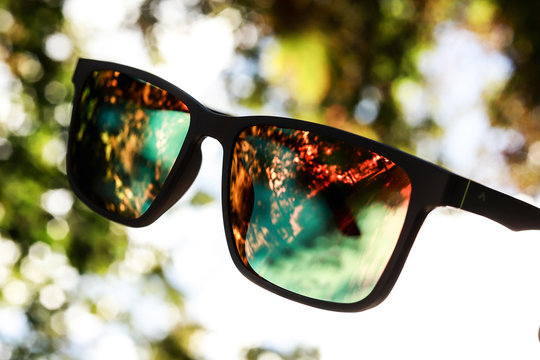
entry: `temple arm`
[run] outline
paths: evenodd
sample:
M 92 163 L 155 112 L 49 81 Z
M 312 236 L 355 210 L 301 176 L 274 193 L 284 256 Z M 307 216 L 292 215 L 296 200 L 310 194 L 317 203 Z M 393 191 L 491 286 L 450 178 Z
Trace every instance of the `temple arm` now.
M 457 175 L 451 174 L 445 196 L 445 204 L 471 212 L 494 220 L 514 231 L 527 230 L 540 230 L 540 209 L 532 205 L 485 186 Z

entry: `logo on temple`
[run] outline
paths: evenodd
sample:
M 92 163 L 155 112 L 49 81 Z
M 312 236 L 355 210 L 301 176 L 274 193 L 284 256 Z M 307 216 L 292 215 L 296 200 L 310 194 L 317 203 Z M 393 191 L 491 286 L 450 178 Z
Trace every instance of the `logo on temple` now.
M 487 201 L 486 200 L 486 194 L 485 192 L 481 192 L 478 197 L 478 201 L 479 200 L 483 202 Z

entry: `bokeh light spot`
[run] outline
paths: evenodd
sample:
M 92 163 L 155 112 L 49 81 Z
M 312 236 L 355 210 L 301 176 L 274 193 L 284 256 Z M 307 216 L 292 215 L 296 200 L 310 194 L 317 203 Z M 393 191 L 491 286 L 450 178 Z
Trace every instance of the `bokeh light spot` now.
M 45 96 L 48 101 L 52 104 L 58 104 L 62 102 L 66 97 L 68 93 L 66 86 L 61 83 L 57 81 L 51 81 L 45 88 Z
M 14 23 L 14 19 L 12 15 L 9 11 L 0 8 L 0 33 L 5 33 L 9 31 L 13 25 Z
M 47 164 L 51 166 L 58 166 L 64 161 L 66 153 L 66 145 L 64 141 L 59 138 L 55 137 L 49 141 L 43 146 L 42 153 L 42 160 Z
M 17 70 L 23 79 L 31 83 L 39 81 L 42 77 L 44 72 L 42 66 L 37 57 L 32 54 L 28 53 L 23 53 L 18 56 L 16 60 L 16 64 Z
M 10 266 L 17 262 L 21 254 L 19 246 L 11 240 L 0 237 L 0 266 L 4 265 L 5 266 Z
M 62 217 L 66 215 L 71 209 L 74 201 L 73 196 L 69 190 L 63 189 L 54 189 L 46 192 L 42 195 L 41 200 L 41 206 L 48 212 L 54 216 L 58 217 Z
M 51 310 L 55 310 L 60 308 L 64 304 L 66 300 L 66 296 L 63 290 L 58 286 L 54 284 L 46 286 L 40 290 L 39 297 L 40 302 L 46 309 Z
M 56 61 L 64 61 L 68 59 L 71 55 L 73 50 L 73 43 L 67 35 L 63 33 L 56 33 L 47 37 L 45 41 L 45 51 L 47 55 L 52 59 Z
M 52 239 L 56 240 L 60 240 L 65 238 L 68 234 L 70 230 L 69 225 L 65 219 L 61 218 L 54 218 L 48 221 L 46 229 L 48 234 Z
M 26 304 L 30 299 L 31 294 L 27 284 L 22 281 L 18 280 L 12 280 L 6 284 L 3 288 L 2 293 L 4 298 L 9 304 L 14 305 L 20 306 Z

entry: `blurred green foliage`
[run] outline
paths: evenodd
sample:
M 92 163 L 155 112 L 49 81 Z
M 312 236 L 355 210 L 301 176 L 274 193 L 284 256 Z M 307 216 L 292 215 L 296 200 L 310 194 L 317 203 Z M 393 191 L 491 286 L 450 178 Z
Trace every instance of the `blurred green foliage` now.
M 11 110 L 6 122 L 0 123 L 0 137 L 3 141 L 3 159 L 0 164 L 0 205 L 2 210 L 0 218 L 0 241 L 8 247 L 15 243 L 18 249 L 11 275 L 2 280 L 3 290 L 0 299 L 0 306 L 20 306 L 24 311 L 31 330 L 24 341 L 15 342 L 0 338 L 2 358 L 22 359 L 49 356 L 59 359 L 76 357 L 69 349 L 65 324 L 62 320 L 70 306 L 82 302 L 87 304 L 90 314 L 107 321 L 107 310 L 95 300 L 79 293 L 77 286 L 67 287 L 59 284 L 63 280 L 53 277 L 41 279 L 39 274 L 55 270 L 50 268 L 59 265 L 50 259 L 59 259 L 63 267 L 77 278 L 86 274 L 114 275 L 115 271 L 113 267 L 126 258 L 127 238 L 123 229 L 98 216 L 77 201 L 59 214 L 48 210 L 56 204 L 46 204 L 48 191 L 69 188 L 65 172 L 65 149 L 69 104 L 72 95 L 71 74 L 75 59 L 74 55 L 62 61 L 52 59 L 46 52 L 46 44 L 50 36 L 65 32 L 61 1 L 15 1 L 1 0 L 0 5 L 1 30 L 0 35 L 0 57 L 11 73 L 10 85 L 12 89 Z M 152 341 L 146 345 L 159 359 L 193 359 L 189 341 L 192 334 L 200 329 L 199 325 L 181 322 L 177 324 L 169 335 L 162 340 Z M 160 269 L 159 263 L 142 276 L 143 289 L 157 282 L 164 290 L 161 296 L 166 302 L 182 308 L 182 296 L 169 285 Z M 120 310 L 116 320 L 130 326 L 130 313 Z M 48 288 L 60 293 L 55 297 L 47 297 Z M 142 336 L 134 329 L 132 335 L 136 338 Z M 52 198 L 53 203 L 63 199 Z M 18 124 L 14 118 L 22 117 Z
M 40 206 L 42 195 L 46 189 L 69 188 L 65 174 L 64 163 L 51 164 L 43 160 L 43 149 L 51 141 L 58 138 L 65 144 L 66 138 L 66 127 L 55 120 L 54 111 L 70 101 L 72 88 L 70 84 L 71 72 L 73 62 L 61 63 L 53 60 L 44 53 L 44 43 L 48 36 L 62 31 L 62 13 L 61 2 L 29 1 L 3 1 L 3 8 L 9 12 L 13 18 L 14 24 L 0 37 L 5 61 L 16 78 L 16 86 L 21 85 L 19 96 L 22 103 L 27 123 L 10 130 L 3 124 L 1 137 L 7 137 L 13 149 L 8 161 L 2 161 L 0 177 L 0 200 L 7 213 L 2 221 L 2 234 L 18 241 L 25 253 L 31 244 L 37 241 L 42 241 L 65 250 L 73 264 L 81 271 L 102 271 L 116 258 L 122 253 L 125 246 L 125 239 L 123 235 L 118 236 L 110 231 L 110 224 L 77 203 L 70 219 L 72 223 L 71 230 L 65 239 L 56 244 L 46 232 L 46 224 L 54 217 Z M 47 88 L 56 83 L 65 90 L 65 94 L 54 101 L 47 97 Z
M 386 0 L 382 1 L 269 1 L 253 0 L 222 2 L 208 0 L 202 3 L 202 10 L 217 13 L 227 6 L 237 6 L 247 19 L 255 24 L 262 34 L 269 33 L 278 40 L 270 56 L 281 58 L 271 71 L 271 76 L 259 79 L 255 94 L 263 103 L 269 92 L 276 86 L 292 87 L 287 109 L 290 113 L 306 120 L 323 122 L 378 139 L 390 144 L 411 149 L 411 131 L 403 121 L 391 92 L 392 82 L 401 77 L 417 77 L 415 55 L 419 46 L 424 46 L 431 33 L 431 24 L 417 25 L 422 19 L 425 1 Z M 376 122 L 365 124 L 361 119 L 355 120 L 355 109 L 364 94 L 374 88 L 382 99 Z M 265 67 L 261 57 L 264 43 L 260 42 L 251 47 L 238 49 L 248 58 Z M 311 99 L 306 105 L 306 95 Z M 316 51 L 304 48 L 312 48 L 316 45 Z M 303 54 L 310 50 L 309 57 Z
M 190 2 L 193 11 L 214 17 L 226 9 L 236 9 L 241 15 L 241 23 L 236 27 L 237 52 L 254 69 L 248 74 L 254 85 L 248 92 L 229 91 L 234 101 L 253 108 L 263 107 L 278 92 L 282 99 L 283 109 L 294 117 L 326 123 L 371 137 L 412 152 L 419 134 L 438 135 L 441 130 L 430 118 L 419 124 L 410 124 L 404 120 L 395 94 L 395 85 L 404 80 L 422 81 L 417 67 L 419 53 L 432 45 L 433 32 L 437 24 L 451 20 L 492 42 L 493 46 L 511 58 L 516 68 L 509 83 L 489 105 L 494 125 L 518 130 L 526 140 L 521 148 L 505 155 L 517 186 L 535 195 L 540 189 L 540 171 L 527 163 L 527 152 L 540 141 L 539 3 L 509 0 L 380 0 L 380 1 L 347 1 L 347 0 L 200 0 Z M 23 309 L 30 325 L 32 341 L 9 344 L 12 359 L 36 358 L 38 355 L 55 355 L 55 358 L 70 358 L 62 351 L 67 334 L 58 319 L 78 300 L 87 304 L 93 314 L 107 320 L 107 311 L 92 298 L 79 295 L 77 288 L 61 288 L 66 299 L 59 306 L 45 301 L 47 285 L 55 285 L 52 277 L 37 281 L 29 268 L 46 259 L 64 259 L 58 263 L 79 277 L 99 273 L 102 277 L 114 275 L 131 250 L 125 231 L 91 212 L 76 199 L 71 207 L 70 198 L 50 190 L 69 189 L 65 174 L 64 153 L 72 89 L 70 82 L 78 47 L 71 56 L 61 60 L 51 58 L 45 49 L 49 36 L 66 33 L 61 0 L 0 0 L 0 64 L 8 65 L 12 98 L 0 103 L 9 104 L 9 114 L 0 121 L 0 245 L 12 250 L 12 256 L 1 265 L 8 275 L 0 276 L 0 306 L 18 306 Z M 194 359 L 189 339 L 202 328 L 181 320 L 166 337 L 146 343 L 154 359 Z M 137 23 L 153 60 L 160 61 L 159 49 L 155 45 L 154 25 L 159 21 L 154 12 L 161 0 L 145 0 L 141 4 Z M 158 262 L 141 274 L 145 287 L 159 282 L 163 299 L 182 310 L 182 296 L 169 285 Z M 68 203 L 65 212 L 52 211 L 47 207 L 47 195 L 58 194 Z M 320 356 L 313 350 L 298 350 L 282 359 L 315 359 Z M 246 350 L 245 359 L 258 359 L 271 350 L 261 348 Z M 363 98 L 375 105 L 375 113 L 357 111 Z M 202 206 L 212 199 L 201 192 L 192 202 Z M 121 313 L 117 318 L 129 326 L 129 313 Z M 231 85 L 238 74 L 232 71 L 228 76 Z M 13 289 L 26 289 L 26 295 Z
M 286 360 L 296 360 L 294 359 L 303 360 L 314 360 L 319 359 L 320 356 L 318 350 L 314 349 L 297 349 L 287 354 L 280 354 L 281 359 Z M 273 350 L 261 347 L 257 348 L 253 348 L 246 351 L 245 358 L 247 360 L 263 360 L 269 354 L 276 354 Z M 272 359 L 276 357 L 270 357 Z
M 250 95 L 239 100 L 245 104 L 257 107 L 266 102 L 276 87 L 287 88 L 290 96 L 286 105 L 289 114 L 311 121 L 323 122 L 376 139 L 414 153 L 416 142 L 424 137 L 438 137 L 442 131 L 430 117 L 417 124 L 409 124 L 404 120 L 395 91 L 396 85 L 405 80 L 422 83 L 417 64 L 419 55 L 425 50 L 433 47 L 433 34 L 438 24 L 452 22 L 475 33 L 490 47 L 502 52 L 512 60 L 515 70 L 509 82 L 497 96 L 489 99 L 492 125 L 519 130 L 525 140 L 522 146 L 504 153 L 515 183 L 521 190 L 535 196 L 540 190 L 540 172 L 526 160 L 532 145 L 540 140 L 540 100 L 538 88 L 539 40 L 539 23 L 535 15 L 540 10 L 538 2 L 495 0 L 423 0 L 335 1 L 295 0 L 288 1 L 270 0 L 203 0 L 198 4 L 202 11 L 209 14 L 216 14 L 231 6 L 240 11 L 246 24 L 255 24 L 261 37 L 272 36 L 279 50 L 273 50 L 278 63 L 268 76 L 261 76 L 265 71 L 265 60 L 261 56 L 268 56 L 267 45 L 263 40 L 248 46 L 241 42 L 237 50 L 256 65 L 260 71 L 254 74 L 256 87 Z M 375 120 L 366 119 L 357 111 L 359 102 L 371 93 L 375 95 L 378 107 Z M 304 47 L 295 45 L 299 43 L 309 44 L 314 38 L 324 49 L 313 52 L 309 62 L 301 60 Z M 313 101 L 306 108 L 305 94 L 317 94 Z M 316 59 L 319 69 L 315 70 L 311 65 Z M 280 57 L 286 64 L 280 66 Z M 302 88 L 297 92 L 298 82 Z M 240 26 L 238 32 L 245 30 Z

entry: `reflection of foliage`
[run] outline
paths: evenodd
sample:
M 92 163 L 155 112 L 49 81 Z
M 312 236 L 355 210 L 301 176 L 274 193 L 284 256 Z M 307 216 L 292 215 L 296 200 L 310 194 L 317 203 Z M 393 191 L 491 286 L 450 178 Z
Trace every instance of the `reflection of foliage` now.
M 148 208 L 159 192 L 178 154 L 189 127 L 189 112 L 185 104 L 160 88 L 120 73 L 110 71 L 96 71 L 87 79 L 82 91 L 77 127 L 73 127 L 73 132 L 77 134 L 78 145 L 71 149 L 71 159 L 72 173 L 80 191 L 95 204 L 108 211 L 126 218 L 134 218 L 142 215 Z
M 256 273 L 275 284 L 291 291 L 322 300 L 347 303 L 359 301 L 372 290 L 391 254 L 404 220 L 410 194 L 410 181 L 401 168 L 382 156 L 359 147 L 312 132 L 279 128 L 272 126 L 254 126 L 243 131 L 238 135 L 232 162 L 230 199 L 232 227 L 240 256 Z

